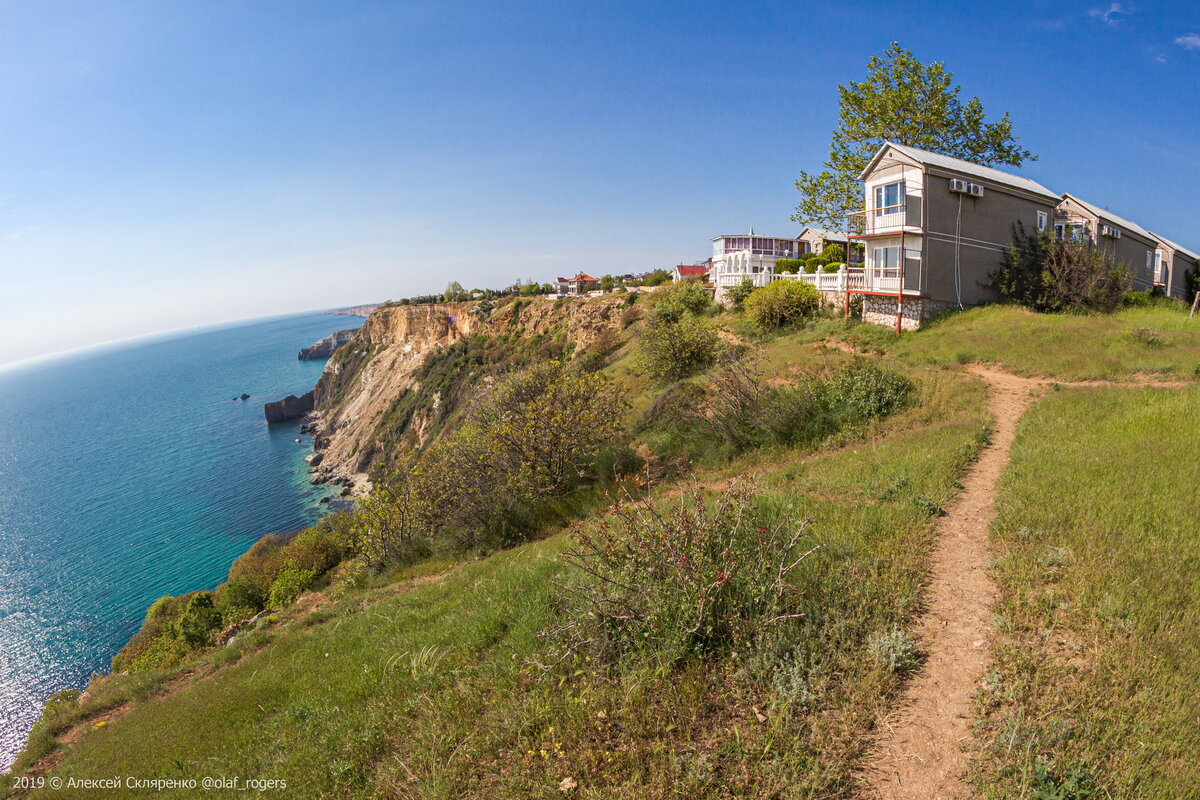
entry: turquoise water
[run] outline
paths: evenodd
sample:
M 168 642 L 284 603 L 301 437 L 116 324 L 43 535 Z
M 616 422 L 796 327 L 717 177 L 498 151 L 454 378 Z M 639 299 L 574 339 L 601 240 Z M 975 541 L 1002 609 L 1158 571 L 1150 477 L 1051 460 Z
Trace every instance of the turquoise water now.
M 360 325 L 361 318 L 306 313 L 121 347 L 0 372 L 0 772 L 12 762 L 47 695 L 65 687 L 82 687 L 136 631 L 148 605 L 159 596 L 212 587 L 223 579 L 231 562 L 264 533 L 300 528 L 320 517 L 319 499 L 329 491 L 308 485 L 304 457 L 311 445 L 295 423 L 265 425 L 262 403 L 311 389 L 325 362 L 298 362 L 296 351 L 335 330 Z M 244 402 L 229 399 L 244 392 L 252 396 Z

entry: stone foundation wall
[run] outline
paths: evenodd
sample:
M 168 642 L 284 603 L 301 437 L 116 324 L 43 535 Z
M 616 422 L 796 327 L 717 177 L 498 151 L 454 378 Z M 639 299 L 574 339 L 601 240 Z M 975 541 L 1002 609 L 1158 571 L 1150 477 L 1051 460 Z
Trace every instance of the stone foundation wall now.
M 947 302 L 928 299 L 905 298 L 902 304 L 901 315 L 901 330 L 915 330 L 920 327 L 921 323 L 948 310 L 952 304 Z M 864 322 L 894 328 L 896 323 L 897 305 L 897 298 L 878 295 L 863 295 L 863 307 L 862 318 Z

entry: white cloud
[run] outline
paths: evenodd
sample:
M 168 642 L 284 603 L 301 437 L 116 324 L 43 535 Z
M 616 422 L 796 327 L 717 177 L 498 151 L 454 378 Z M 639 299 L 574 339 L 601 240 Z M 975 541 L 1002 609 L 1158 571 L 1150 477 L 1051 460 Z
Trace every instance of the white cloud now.
M 1160 53 L 1156 55 L 1155 60 L 1158 63 L 1167 63 L 1168 59 L 1165 54 Z
M 1124 21 L 1127 13 L 1121 3 L 1112 2 L 1107 9 L 1100 7 L 1091 9 L 1088 13 L 1091 18 L 1102 24 L 1109 25 L 1117 25 Z
M 1175 38 L 1175 44 L 1190 50 L 1200 49 L 1200 34 L 1194 33 L 1189 33 Z

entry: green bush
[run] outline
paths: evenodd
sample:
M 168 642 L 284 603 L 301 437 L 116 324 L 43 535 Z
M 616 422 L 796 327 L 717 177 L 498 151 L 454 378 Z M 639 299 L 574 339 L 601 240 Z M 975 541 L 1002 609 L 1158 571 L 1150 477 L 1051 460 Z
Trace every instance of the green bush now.
M 804 261 L 798 258 L 794 259 L 790 258 L 782 258 L 775 262 L 774 269 L 776 274 L 781 274 L 785 273 L 794 274 L 799 272 L 804 266 Z
M 637 334 L 637 363 L 652 378 L 672 381 L 684 378 L 706 369 L 714 364 L 720 351 L 720 341 L 716 331 L 707 321 L 669 306 L 656 306 Z
M 649 295 L 648 304 L 652 307 L 674 307 L 693 314 L 700 315 L 712 309 L 712 294 L 701 284 L 694 281 L 678 281 L 658 289 Z
M 621 498 L 606 517 L 577 533 L 578 546 L 566 558 L 574 574 L 559 600 L 566 620 L 550 634 L 567 653 L 585 654 L 610 665 L 629 655 L 656 653 L 670 662 L 752 645 L 771 623 L 800 612 L 801 594 L 789 580 L 789 573 L 800 564 L 811 545 L 804 541 L 805 523 L 769 527 L 759 524 L 754 487 L 737 481 L 711 503 L 697 487 L 671 503 L 671 511 L 655 508 L 649 499 Z
M 200 647 L 210 643 L 214 633 L 223 620 L 214 605 L 213 592 L 196 592 L 189 597 L 183 611 L 174 623 L 173 630 L 177 638 L 192 648 Z
M 748 277 L 744 277 L 740 283 L 730 289 L 727 295 L 734 308 L 739 309 L 741 308 L 746 298 L 754 291 L 755 287 L 752 279 Z
M 837 273 L 841 267 L 841 263 L 828 263 L 823 268 L 824 273 Z
M 232 578 L 218 588 L 216 604 L 223 614 L 242 609 L 251 609 L 256 612 L 265 608 L 269 591 L 263 591 L 257 582 L 245 575 L 241 575 L 236 578 Z
M 889 415 L 906 406 L 913 399 L 914 385 L 909 379 L 883 369 L 865 359 L 858 358 L 829 382 L 829 398 L 836 408 L 853 418 L 868 419 Z
M 309 588 L 316 575 L 315 571 L 302 568 L 294 562 L 286 562 L 279 571 L 271 585 L 268 600 L 268 606 L 272 608 L 282 608 L 294 602 L 301 592 Z
M 821 255 L 825 260 L 831 263 L 845 261 L 845 249 L 839 244 L 834 243 L 828 245 L 822 250 Z
M 1129 271 L 1109 256 L 1087 243 L 1068 240 L 1059 241 L 1045 233 L 1026 234 L 1023 225 L 1019 222 L 1013 227 L 1013 241 L 1005 252 L 1001 267 L 990 275 L 992 288 L 1004 297 L 1018 302 L 1040 312 L 1080 311 L 1109 313 L 1115 310 L 1126 300 L 1132 281 Z
M 797 322 L 815 312 L 820 306 L 820 294 L 813 285 L 798 280 L 784 279 L 775 281 L 757 289 L 745 300 L 744 306 L 750 317 L 762 328 L 773 328 Z

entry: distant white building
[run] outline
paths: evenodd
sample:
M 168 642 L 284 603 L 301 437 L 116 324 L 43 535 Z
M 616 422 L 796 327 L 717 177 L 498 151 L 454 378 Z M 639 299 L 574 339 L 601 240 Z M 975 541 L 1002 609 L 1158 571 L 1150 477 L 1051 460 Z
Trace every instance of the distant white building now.
M 773 280 L 775 263 L 782 258 L 796 258 L 801 251 L 797 238 L 770 237 L 758 235 L 751 229 L 750 234 L 720 236 L 712 238 L 713 248 L 709 280 L 719 289 L 738 285 L 748 276 L 756 286 L 764 286 Z

